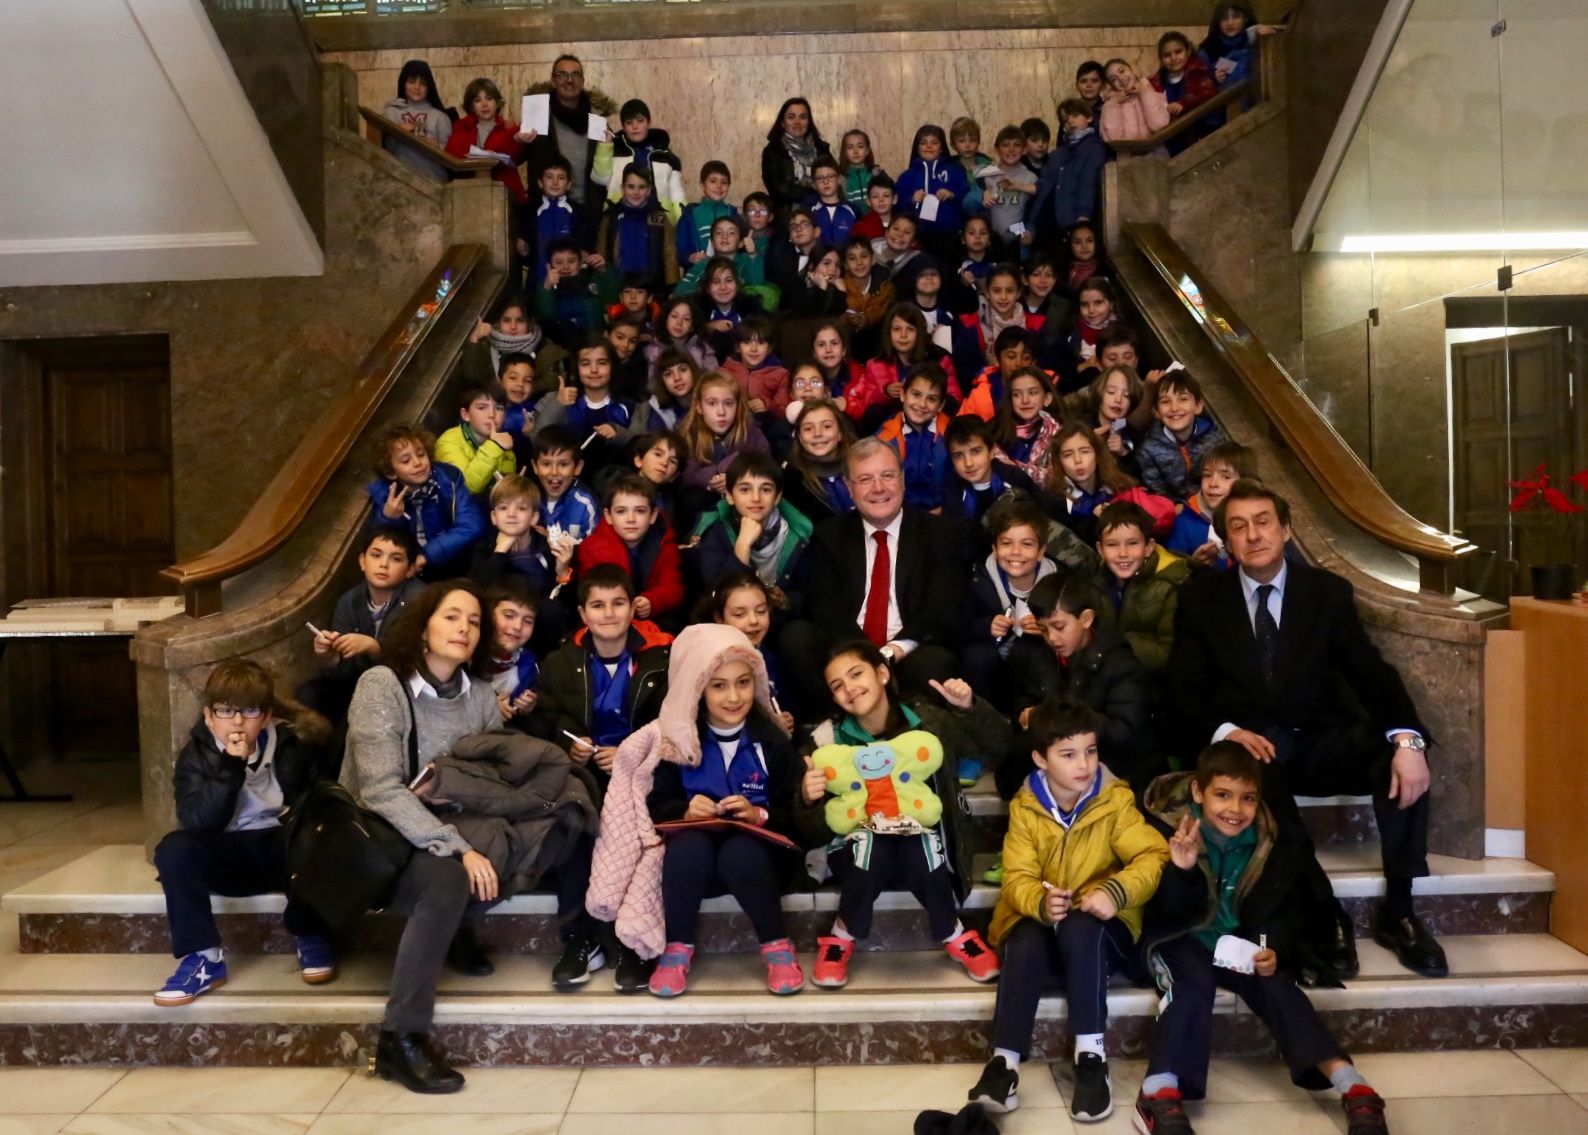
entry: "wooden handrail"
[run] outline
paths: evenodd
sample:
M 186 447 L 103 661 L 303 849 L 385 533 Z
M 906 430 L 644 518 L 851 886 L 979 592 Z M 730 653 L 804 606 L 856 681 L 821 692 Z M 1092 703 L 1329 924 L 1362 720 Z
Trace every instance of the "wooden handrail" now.
M 358 375 L 308 431 L 230 535 L 214 547 L 160 573 L 182 586 L 188 615 L 199 617 L 220 612 L 220 584 L 264 560 L 293 534 L 348 455 L 404 369 L 488 251 L 481 243 L 452 245 L 416 291 L 410 297 L 359 366 Z
M 500 164 L 491 159 L 458 158 L 424 137 L 404 130 L 400 124 L 388 119 L 382 114 L 367 107 L 359 106 L 359 113 L 366 123 L 366 137 L 379 145 L 383 138 L 392 138 L 416 150 L 460 178 L 472 178 L 488 174 Z
M 1252 80 L 1247 79 L 1226 89 L 1192 110 L 1171 121 L 1167 126 L 1143 139 L 1118 140 L 1108 143 L 1119 154 L 1146 154 L 1157 150 L 1166 143 L 1190 131 L 1210 115 L 1222 111 L 1239 102 L 1255 91 L 1256 85 Z
M 1321 414 L 1287 372 L 1159 224 L 1126 223 L 1123 232 L 1183 304 L 1330 501 L 1351 522 L 1378 541 L 1417 558 L 1424 590 L 1450 592 L 1449 570 L 1457 560 L 1478 550 L 1476 545 L 1423 523 L 1403 510 Z

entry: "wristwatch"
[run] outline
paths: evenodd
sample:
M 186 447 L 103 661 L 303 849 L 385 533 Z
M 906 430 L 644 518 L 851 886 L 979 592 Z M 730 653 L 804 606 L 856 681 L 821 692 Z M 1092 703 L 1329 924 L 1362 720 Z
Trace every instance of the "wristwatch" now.
M 1409 749 L 1420 752 L 1426 752 L 1428 746 L 1426 741 L 1421 735 L 1407 734 L 1399 737 L 1395 743 L 1396 748 L 1403 749 Z

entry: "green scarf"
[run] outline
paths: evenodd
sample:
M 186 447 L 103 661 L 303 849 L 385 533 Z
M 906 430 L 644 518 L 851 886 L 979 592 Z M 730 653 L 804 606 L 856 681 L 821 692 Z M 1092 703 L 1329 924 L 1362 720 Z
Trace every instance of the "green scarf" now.
M 1235 900 L 1236 892 L 1258 846 L 1257 824 L 1253 823 L 1237 836 L 1228 838 L 1219 833 L 1203 818 L 1201 808 L 1193 803 L 1190 809 L 1200 823 L 1207 862 L 1214 886 L 1216 907 L 1210 924 L 1193 932 L 1198 941 L 1212 952 L 1221 936 L 1234 933 L 1239 928 L 1239 915 Z

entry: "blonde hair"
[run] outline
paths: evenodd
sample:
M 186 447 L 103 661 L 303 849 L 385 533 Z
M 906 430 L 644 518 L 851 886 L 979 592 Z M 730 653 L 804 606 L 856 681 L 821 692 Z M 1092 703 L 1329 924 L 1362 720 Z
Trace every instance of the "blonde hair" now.
M 750 423 L 747 402 L 737 381 L 732 376 L 713 370 L 702 377 L 693 392 L 690 409 L 681 426 L 687 456 L 690 461 L 701 464 L 711 464 L 714 459 L 715 444 L 720 441 L 731 451 L 735 451 L 743 445 L 749 433 Z M 701 412 L 707 391 L 718 386 L 731 392 L 735 400 L 735 416 L 727 432 L 720 437 L 712 433 Z
M 489 496 L 489 502 L 493 508 L 509 501 L 528 500 L 532 508 L 538 509 L 541 503 L 541 492 L 534 480 L 522 474 L 515 473 L 501 477 L 492 487 Z

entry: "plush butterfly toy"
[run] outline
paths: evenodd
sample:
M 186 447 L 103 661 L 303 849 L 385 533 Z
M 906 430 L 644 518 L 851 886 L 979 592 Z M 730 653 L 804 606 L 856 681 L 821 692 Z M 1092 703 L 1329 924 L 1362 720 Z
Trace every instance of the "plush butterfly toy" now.
M 813 755 L 813 766 L 825 775 L 832 798 L 826 803 L 824 813 L 829 828 L 838 835 L 847 835 L 862 827 L 877 831 L 929 829 L 939 824 L 944 806 L 930 786 L 931 775 L 943 765 L 943 749 L 936 735 L 913 729 L 891 739 L 880 740 L 864 746 L 833 744 L 818 748 Z

